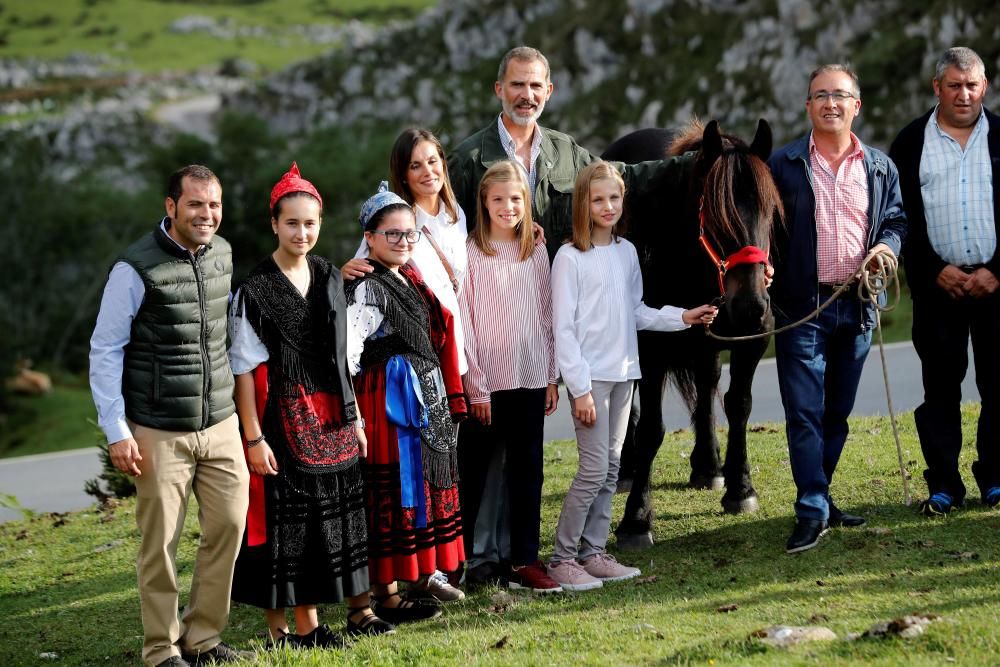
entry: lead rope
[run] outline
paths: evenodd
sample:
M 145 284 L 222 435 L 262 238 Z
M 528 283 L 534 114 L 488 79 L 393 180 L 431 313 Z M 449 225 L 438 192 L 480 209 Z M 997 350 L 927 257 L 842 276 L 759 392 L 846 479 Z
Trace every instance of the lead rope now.
M 900 289 L 898 279 L 898 260 L 892 253 L 881 251 L 872 251 L 864 259 L 852 278 L 858 280 L 858 300 L 870 302 L 875 308 L 879 349 L 888 409 L 896 447 L 900 474 L 902 481 L 905 505 L 910 506 L 912 502 L 904 461 L 896 416 L 891 394 L 881 323 L 881 314 L 896 309 L 900 299 Z M 797 327 L 815 318 L 846 291 L 850 288 L 850 281 L 840 287 L 823 303 L 803 318 L 773 331 L 744 336 L 720 336 L 712 332 L 709 326 L 705 327 L 707 335 L 717 340 L 725 342 L 736 342 L 754 340 L 768 337 Z M 884 307 L 878 303 L 879 296 L 889 290 L 890 286 L 894 289 L 894 298 Z M 875 271 L 869 268 L 869 264 L 875 264 Z

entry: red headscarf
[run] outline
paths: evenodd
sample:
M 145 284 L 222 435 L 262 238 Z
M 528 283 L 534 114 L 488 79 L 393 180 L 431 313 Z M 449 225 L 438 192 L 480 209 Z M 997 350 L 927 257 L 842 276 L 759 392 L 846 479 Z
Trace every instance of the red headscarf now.
M 289 170 L 273 188 L 270 197 L 270 208 L 272 209 L 277 201 L 282 197 L 288 194 L 298 192 L 304 192 L 316 198 L 322 208 L 322 198 L 311 182 L 302 178 L 296 163 L 294 162 Z

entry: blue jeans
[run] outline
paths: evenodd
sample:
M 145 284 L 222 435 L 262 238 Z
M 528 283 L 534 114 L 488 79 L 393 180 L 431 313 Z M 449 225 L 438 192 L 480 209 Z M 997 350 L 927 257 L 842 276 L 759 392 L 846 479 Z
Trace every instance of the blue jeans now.
M 780 392 L 786 419 L 786 431 L 791 469 L 797 489 L 796 517 L 826 521 L 829 517 L 829 486 L 848 434 L 847 419 L 852 410 L 865 359 L 870 348 L 871 330 L 863 330 L 861 304 L 854 298 L 846 295 L 834 302 L 815 319 L 776 337 L 776 358 Z

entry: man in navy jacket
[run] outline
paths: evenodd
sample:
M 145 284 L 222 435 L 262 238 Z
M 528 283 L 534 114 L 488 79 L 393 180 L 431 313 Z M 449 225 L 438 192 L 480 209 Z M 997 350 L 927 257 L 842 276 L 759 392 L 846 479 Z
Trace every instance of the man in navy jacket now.
M 775 279 L 771 292 L 779 326 L 804 317 L 844 285 L 856 282 L 854 275 L 869 252 L 875 250 L 898 255 L 906 229 L 896 169 L 885 154 L 860 142 L 850 129 L 861 105 L 857 74 L 843 64 L 822 65 L 811 74 L 806 107 L 813 131 L 776 151 L 768 161 L 783 201 L 787 223 L 774 242 Z M 797 489 L 796 524 L 785 550 L 790 554 L 813 548 L 830 526 L 861 526 L 865 518 L 841 512 L 830 499 L 830 484 L 848 433 L 847 418 L 851 412 L 875 321 L 874 306 L 857 298 L 854 284 L 816 318 L 776 337 L 776 357 L 780 391 L 785 412 L 790 463 Z
M 921 362 L 925 396 L 914 417 L 927 469 L 924 474 L 931 494 L 920 506 L 925 515 L 945 514 L 963 503 L 966 491 L 958 469 L 962 443 L 961 386 L 968 367 L 968 345 L 971 334 L 977 383 L 982 401 L 977 434 L 978 459 L 971 467 L 985 504 L 1000 506 L 1000 431 L 997 424 L 997 400 L 1000 389 L 1000 291 L 1000 256 L 996 252 L 1000 214 L 1000 119 L 981 105 L 988 86 L 983 61 L 971 48 L 949 48 L 938 62 L 933 84 L 939 105 L 903 128 L 892 145 L 891 155 L 900 167 L 900 184 L 911 231 L 905 243 L 905 268 L 913 300 L 913 342 Z

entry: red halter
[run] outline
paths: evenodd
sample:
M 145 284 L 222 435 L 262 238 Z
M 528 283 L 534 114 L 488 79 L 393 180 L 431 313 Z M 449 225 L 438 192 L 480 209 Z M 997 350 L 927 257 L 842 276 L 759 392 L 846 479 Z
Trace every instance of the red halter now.
M 722 260 L 705 235 L 704 229 L 705 223 L 705 216 L 703 206 L 699 206 L 699 242 L 717 269 L 720 295 L 725 297 L 725 275 L 730 268 L 742 264 L 767 264 L 769 260 L 768 252 L 755 246 L 746 246 Z

